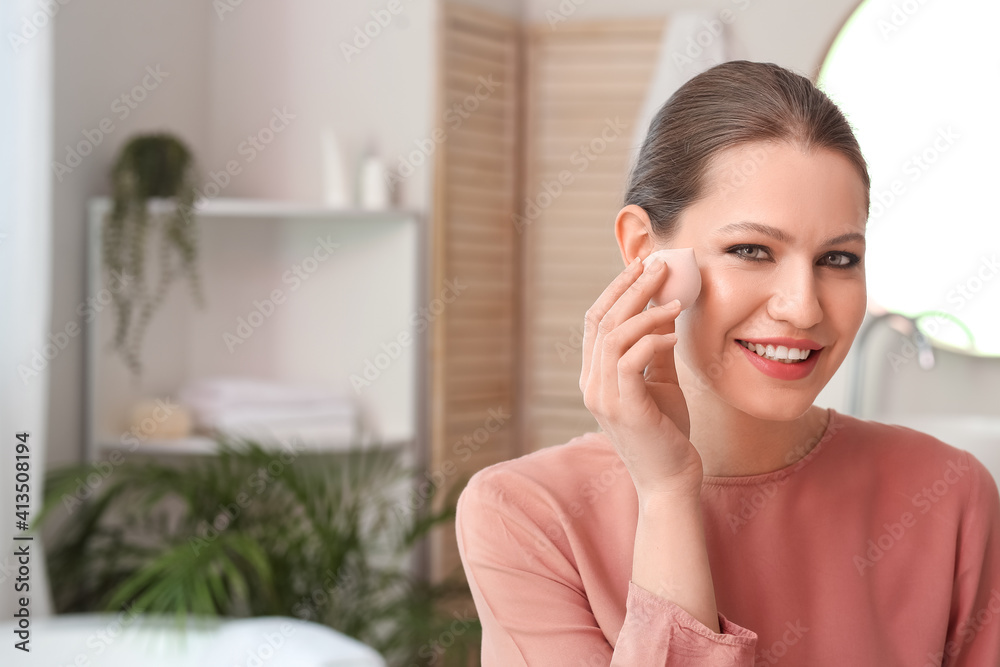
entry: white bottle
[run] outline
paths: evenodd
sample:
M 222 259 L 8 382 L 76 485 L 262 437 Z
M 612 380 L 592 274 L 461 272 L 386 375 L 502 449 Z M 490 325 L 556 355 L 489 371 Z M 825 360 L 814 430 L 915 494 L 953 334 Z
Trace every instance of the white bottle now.
M 389 206 L 389 193 L 386 176 L 386 171 L 373 146 L 370 142 L 359 167 L 358 180 L 358 206 L 364 210 L 386 210 Z

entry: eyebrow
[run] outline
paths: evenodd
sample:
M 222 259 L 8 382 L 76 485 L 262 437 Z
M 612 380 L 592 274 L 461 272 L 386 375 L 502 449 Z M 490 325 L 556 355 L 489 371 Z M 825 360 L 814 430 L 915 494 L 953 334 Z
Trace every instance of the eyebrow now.
M 717 233 L 721 234 L 729 232 L 756 232 L 774 238 L 780 242 L 789 243 L 794 243 L 794 238 L 782 230 L 765 224 L 754 222 L 744 221 L 729 224 L 717 230 Z M 829 246 L 850 241 L 858 241 L 865 245 L 865 235 L 856 232 L 852 232 L 839 235 L 826 240 L 823 245 Z

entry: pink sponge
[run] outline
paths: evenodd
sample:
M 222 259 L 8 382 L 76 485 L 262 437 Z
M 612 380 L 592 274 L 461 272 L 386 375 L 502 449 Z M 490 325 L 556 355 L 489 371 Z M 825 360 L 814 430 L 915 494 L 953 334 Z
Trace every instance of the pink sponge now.
M 700 293 L 702 284 L 700 272 L 696 260 L 693 248 L 661 249 L 652 253 L 643 260 L 644 270 L 649 267 L 651 261 L 663 260 L 667 265 L 667 276 L 660 290 L 651 299 L 652 305 L 663 305 L 675 299 L 679 299 L 681 303 L 681 310 L 686 309 L 694 303 Z

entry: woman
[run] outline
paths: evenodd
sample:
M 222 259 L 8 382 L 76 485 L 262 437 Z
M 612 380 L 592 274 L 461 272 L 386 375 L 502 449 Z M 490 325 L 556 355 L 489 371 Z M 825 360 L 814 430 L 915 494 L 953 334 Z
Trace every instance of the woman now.
M 999 665 L 1000 659 L 1000 505 L 996 483 L 984 466 L 968 453 L 911 429 L 861 420 L 812 403 L 844 360 L 867 311 L 864 255 L 870 184 L 867 167 L 852 131 L 839 109 L 807 79 L 773 64 L 733 61 L 718 65 L 685 83 L 655 116 L 632 171 L 614 229 L 626 267 L 586 313 L 580 385 L 586 405 L 603 430 L 482 470 L 473 477 L 459 500 L 457 530 L 461 557 L 483 628 L 483 664 L 488 667 L 587 665 Z M 657 260 L 645 269 L 639 261 L 660 248 L 694 248 L 704 286 L 696 303 L 679 315 L 678 305 L 646 306 L 671 269 Z

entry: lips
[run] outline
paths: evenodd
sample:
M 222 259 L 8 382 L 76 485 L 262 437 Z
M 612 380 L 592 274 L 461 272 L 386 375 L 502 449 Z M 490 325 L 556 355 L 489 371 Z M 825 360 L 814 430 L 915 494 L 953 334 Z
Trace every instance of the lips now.
M 774 337 L 770 338 L 750 338 L 740 339 L 756 344 L 760 344 L 766 347 L 769 344 L 776 347 L 780 345 L 791 348 L 818 350 L 822 349 L 822 345 L 810 339 L 797 339 L 785 337 Z
M 812 345 L 816 345 L 813 341 L 784 338 L 785 339 L 766 339 L 768 343 L 774 345 L 773 341 L 786 345 L 783 341 L 797 343 L 804 349 L 813 350 L 805 360 L 792 363 L 770 360 L 750 351 L 738 340 L 732 341 L 752 365 L 764 374 L 770 377 L 781 380 L 798 380 L 807 377 L 815 367 L 822 352 L 822 346 L 813 349 Z M 747 341 L 756 343 L 764 344 L 762 340 Z

